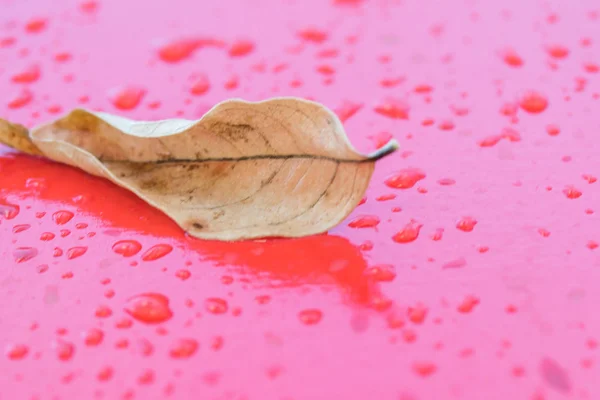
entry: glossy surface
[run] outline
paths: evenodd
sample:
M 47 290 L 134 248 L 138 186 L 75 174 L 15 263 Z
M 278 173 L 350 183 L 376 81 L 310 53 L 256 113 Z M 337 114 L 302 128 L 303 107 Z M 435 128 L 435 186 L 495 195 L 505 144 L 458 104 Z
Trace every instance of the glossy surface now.
M 325 235 L 297 239 L 223 243 L 187 238 L 175 224 L 122 189 L 71 168 L 0 149 L 0 346 L 0 399 L 332 399 L 600 399 L 600 349 L 599 162 L 600 94 L 600 9 L 594 0 L 572 2 L 372 0 L 199 2 L 188 0 L 156 1 L 155 9 L 142 0 L 60 1 L 0 0 L 0 112 L 3 117 L 32 126 L 79 105 L 143 119 L 196 118 L 220 100 L 233 97 L 255 100 L 284 94 L 318 100 L 337 111 L 360 151 L 372 151 L 393 136 L 402 148 L 379 164 L 365 200 L 346 221 Z

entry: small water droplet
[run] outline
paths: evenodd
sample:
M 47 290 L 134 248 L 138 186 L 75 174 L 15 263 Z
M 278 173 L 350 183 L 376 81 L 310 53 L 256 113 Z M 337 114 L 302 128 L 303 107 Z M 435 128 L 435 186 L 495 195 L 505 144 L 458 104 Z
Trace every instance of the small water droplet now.
M 22 232 L 27 230 L 31 228 L 31 225 L 27 224 L 18 224 L 20 225 L 15 225 L 12 230 L 14 234 Z
M 142 245 L 138 242 L 134 240 L 124 240 L 116 242 L 112 247 L 112 250 L 117 254 L 121 255 L 125 257 L 131 257 L 138 253 L 142 249 Z
M 566 58 L 569 54 L 569 49 L 566 47 L 560 44 L 555 44 L 547 47 L 546 49 L 549 55 L 557 59 L 562 59 Z
M 70 259 L 74 259 L 79 257 L 83 255 L 87 252 L 87 247 L 83 246 L 77 246 L 79 247 L 74 247 L 67 250 L 67 258 Z
M 403 227 L 403 228 L 392 237 L 393 241 L 400 243 L 409 243 L 414 241 L 418 238 L 422 224 L 412 220 Z
M 21 70 L 13 74 L 11 78 L 12 82 L 17 83 L 32 83 L 38 80 L 41 74 L 40 66 L 36 64 L 32 64 L 25 67 Z
M 538 231 L 539 234 L 544 237 L 549 237 L 551 233 L 551 232 L 544 228 L 539 228 Z
M 102 305 L 98 307 L 95 312 L 95 315 L 100 318 L 107 318 L 111 316 L 112 315 L 112 311 L 109 307 L 105 305 Z
M 334 110 L 341 122 L 345 122 L 358 112 L 363 106 L 363 104 L 349 101 L 345 99 L 340 106 Z
M 406 103 L 398 99 L 389 98 L 379 105 L 375 107 L 374 111 L 379 114 L 393 119 L 409 119 L 409 112 L 410 108 Z
M 450 186 L 455 184 L 456 182 L 454 179 L 450 178 L 443 178 L 438 180 L 438 184 L 442 185 L 443 186 Z
M 476 297 L 471 295 L 467 295 L 464 299 L 459 305 L 457 308 L 458 311 L 462 313 L 468 313 L 472 311 L 475 306 L 479 304 L 480 300 Z
M 210 83 L 208 77 L 204 74 L 201 75 L 195 78 L 194 82 L 191 86 L 190 89 L 190 93 L 197 96 L 202 95 L 208 92 L 210 88 Z
M 384 195 L 379 196 L 375 199 L 378 201 L 387 201 L 392 200 L 396 198 L 396 195 L 394 194 L 386 194 Z
M 97 346 L 103 341 L 104 335 L 103 331 L 97 328 L 91 328 L 82 334 L 84 342 L 87 346 Z
M 121 110 L 131 110 L 137 107 L 147 92 L 144 88 L 137 86 L 123 86 L 112 89 L 109 93 L 109 99 L 113 105 L 117 108 Z
M 163 322 L 171 318 L 173 314 L 169 307 L 169 301 L 167 297 L 158 293 L 146 293 L 137 295 L 129 299 L 125 307 L 125 311 L 135 319 L 142 322 L 150 324 L 154 324 Z
M 157 244 L 148 249 L 142 256 L 142 261 L 154 261 L 159 259 L 169 254 L 173 249 L 172 245 L 164 244 Z
M 113 376 L 114 372 L 112 367 L 108 366 L 105 366 L 100 369 L 97 375 L 97 379 L 100 381 L 106 381 L 110 380 Z
M 590 184 L 594 183 L 598 180 L 597 179 L 595 176 L 587 174 L 583 174 L 582 177 L 585 180 Z
M 396 276 L 395 268 L 393 265 L 385 264 L 378 264 L 380 265 L 375 265 L 366 269 L 365 271 L 365 275 L 377 281 L 382 282 L 389 282 L 394 280 Z
M 414 362 L 412 366 L 413 371 L 420 376 L 424 377 L 428 377 L 435 373 L 437 371 L 437 367 L 434 363 L 425 361 L 421 361 L 417 362 Z
M 60 340 L 59 340 L 55 342 L 55 344 L 57 356 L 61 361 L 66 361 L 70 360 L 73 356 L 75 351 L 75 347 L 74 344 L 66 341 Z
M 29 350 L 28 346 L 21 344 L 11 344 L 6 347 L 5 353 L 7 357 L 11 360 L 20 360 L 24 358 L 29 352 Z
M 458 229 L 465 232 L 472 232 L 475 226 L 478 222 L 477 220 L 469 216 L 464 216 L 466 217 L 463 217 L 457 222 L 456 227 Z
M 416 305 L 407 309 L 407 313 L 408 319 L 412 322 L 416 324 L 420 324 L 423 323 L 426 317 L 428 312 L 428 308 L 421 304 L 416 304 Z
M 425 173 L 421 170 L 417 168 L 406 168 L 394 173 L 387 178 L 384 183 L 391 188 L 402 189 L 406 189 L 411 188 L 419 181 L 426 177 Z
M 572 199 L 576 199 L 582 196 L 582 192 L 578 189 L 571 185 L 567 185 L 563 191 L 563 192 L 567 198 Z
M 510 66 L 515 67 L 519 67 L 523 65 L 524 63 L 522 57 L 513 49 L 505 49 L 502 53 L 502 57 L 505 63 Z
M 255 299 L 258 304 L 263 305 L 268 304 L 271 300 L 271 296 L 267 295 L 258 295 L 260 296 L 256 296 Z
M 0 217 L 4 217 L 6 220 L 10 220 L 15 218 L 19 213 L 21 208 L 17 205 L 8 202 L 2 198 L 0 198 Z
M 560 129 L 557 125 L 551 124 L 546 126 L 546 131 L 550 136 L 556 136 L 560 133 Z
M 247 40 L 238 40 L 231 45 L 228 52 L 231 57 L 240 57 L 245 56 L 249 54 L 253 51 L 255 47 L 254 43 Z
M 14 95 L 8 102 L 7 106 L 11 109 L 19 109 L 29 104 L 33 99 L 34 95 L 30 90 L 26 89 L 22 89 Z
M 169 353 L 172 358 L 181 359 L 190 357 L 195 354 L 199 346 L 197 340 L 190 338 L 185 338 L 177 340 L 172 346 Z
M 521 97 L 519 105 L 524 110 L 529 113 L 541 113 L 546 109 L 548 105 L 548 101 L 546 97 L 540 93 L 535 91 L 528 91 Z
M 591 240 L 587 242 L 586 247 L 590 249 L 590 250 L 594 250 L 598 248 L 599 246 L 600 245 L 596 242 Z
M 45 18 L 40 17 L 36 17 L 31 19 L 25 24 L 25 28 L 26 32 L 31 33 L 38 33 L 46 29 L 48 22 L 49 21 Z
M 303 324 L 308 325 L 313 325 L 317 324 L 321 321 L 322 317 L 322 313 L 320 310 L 316 309 L 306 309 L 299 312 L 298 317 Z
M 52 217 L 54 222 L 58 225 L 64 225 L 68 223 L 74 216 L 72 212 L 64 210 L 60 211 L 58 211 L 54 213 Z
M 13 255 L 16 263 L 22 263 L 32 259 L 37 256 L 38 252 L 39 251 L 35 248 L 31 247 L 18 247 L 13 251 Z
M 372 228 L 377 227 L 378 223 L 379 225 L 380 220 L 377 216 L 373 215 L 365 215 L 363 216 L 359 216 L 352 220 L 348 225 L 349 227 L 354 228 Z
M 183 269 L 179 269 L 181 270 L 176 271 L 175 276 L 180 279 L 184 281 L 190 278 L 191 276 L 191 274 L 189 270 Z
M 323 43 L 328 37 L 328 33 L 322 30 L 312 27 L 301 30 L 297 33 L 298 37 L 303 40 L 308 42 L 317 43 Z
M 228 304 L 226 300 L 219 298 L 207 298 L 205 302 L 205 307 L 207 311 L 213 314 L 223 314 L 227 312 L 228 310 Z
M 148 369 L 144 371 L 143 371 L 141 375 L 138 378 L 138 383 L 144 385 L 153 383 L 155 379 L 155 374 L 153 370 Z

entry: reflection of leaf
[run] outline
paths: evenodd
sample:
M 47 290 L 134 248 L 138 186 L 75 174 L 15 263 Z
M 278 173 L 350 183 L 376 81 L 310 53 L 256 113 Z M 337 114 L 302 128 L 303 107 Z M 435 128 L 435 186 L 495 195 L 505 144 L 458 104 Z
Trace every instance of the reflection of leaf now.
M 316 103 L 292 98 L 281 98 L 255 103 L 232 99 L 218 104 L 198 121 L 168 120 L 153 122 L 138 122 L 107 114 L 76 110 L 53 123 L 33 129 L 29 135 L 32 142 L 27 142 L 22 134 L 16 135 L 10 124 L 0 125 L 0 140 L 16 148 L 35 154 L 36 147 L 46 156 L 54 160 L 78 167 L 89 173 L 104 177 L 129 190 L 150 204 L 166 213 L 184 229 L 195 237 L 226 240 L 272 236 L 298 237 L 325 231 L 343 220 L 360 201 L 368 185 L 376 160 L 394 151 L 397 146 L 393 140 L 372 155 L 362 155 L 351 146 L 338 119 L 331 111 Z M 18 142 L 9 138 L 17 136 Z

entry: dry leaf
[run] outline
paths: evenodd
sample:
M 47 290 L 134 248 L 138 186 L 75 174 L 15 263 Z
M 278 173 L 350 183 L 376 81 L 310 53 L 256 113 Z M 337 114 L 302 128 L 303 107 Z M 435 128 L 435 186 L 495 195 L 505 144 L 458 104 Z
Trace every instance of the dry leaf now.
M 356 206 L 366 191 L 376 160 L 394 151 L 398 145 L 392 140 L 373 154 L 363 156 L 351 146 L 337 117 L 330 110 L 316 103 L 294 98 L 279 98 L 260 102 L 229 100 L 218 104 L 198 121 L 176 119 L 151 122 L 139 122 L 108 114 L 77 109 L 55 122 L 35 128 L 28 134 L 24 127 L 0 120 L 0 141 L 30 154 L 42 154 L 50 159 L 80 168 L 91 174 L 106 178 L 127 189 L 168 215 L 193 236 L 208 239 L 232 240 L 274 236 L 295 237 L 324 232 L 344 219 Z

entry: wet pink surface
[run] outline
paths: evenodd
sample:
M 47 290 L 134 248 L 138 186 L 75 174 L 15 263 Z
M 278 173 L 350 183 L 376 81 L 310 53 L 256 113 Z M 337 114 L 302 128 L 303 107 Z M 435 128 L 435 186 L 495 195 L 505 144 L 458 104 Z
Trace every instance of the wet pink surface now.
M 379 163 L 365 200 L 346 221 L 326 234 L 302 239 L 223 243 L 189 239 L 168 219 L 118 187 L 67 167 L 0 149 L 0 346 L 0 399 L 405 399 L 600 399 L 600 300 L 599 161 L 600 97 L 600 8 L 596 1 L 447 1 L 387 0 L 285 1 L 266 0 L 210 2 L 175 0 L 150 2 L 138 0 L 64 1 L 0 0 L 0 116 L 29 126 L 48 121 L 79 105 L 141 119 L 196 118 L 219 101 L 232 97 L 254 100 L 291 95 L 316 99 L 339 113 L 355 146 L 367 152 L 395 136 L 402 149 Z

